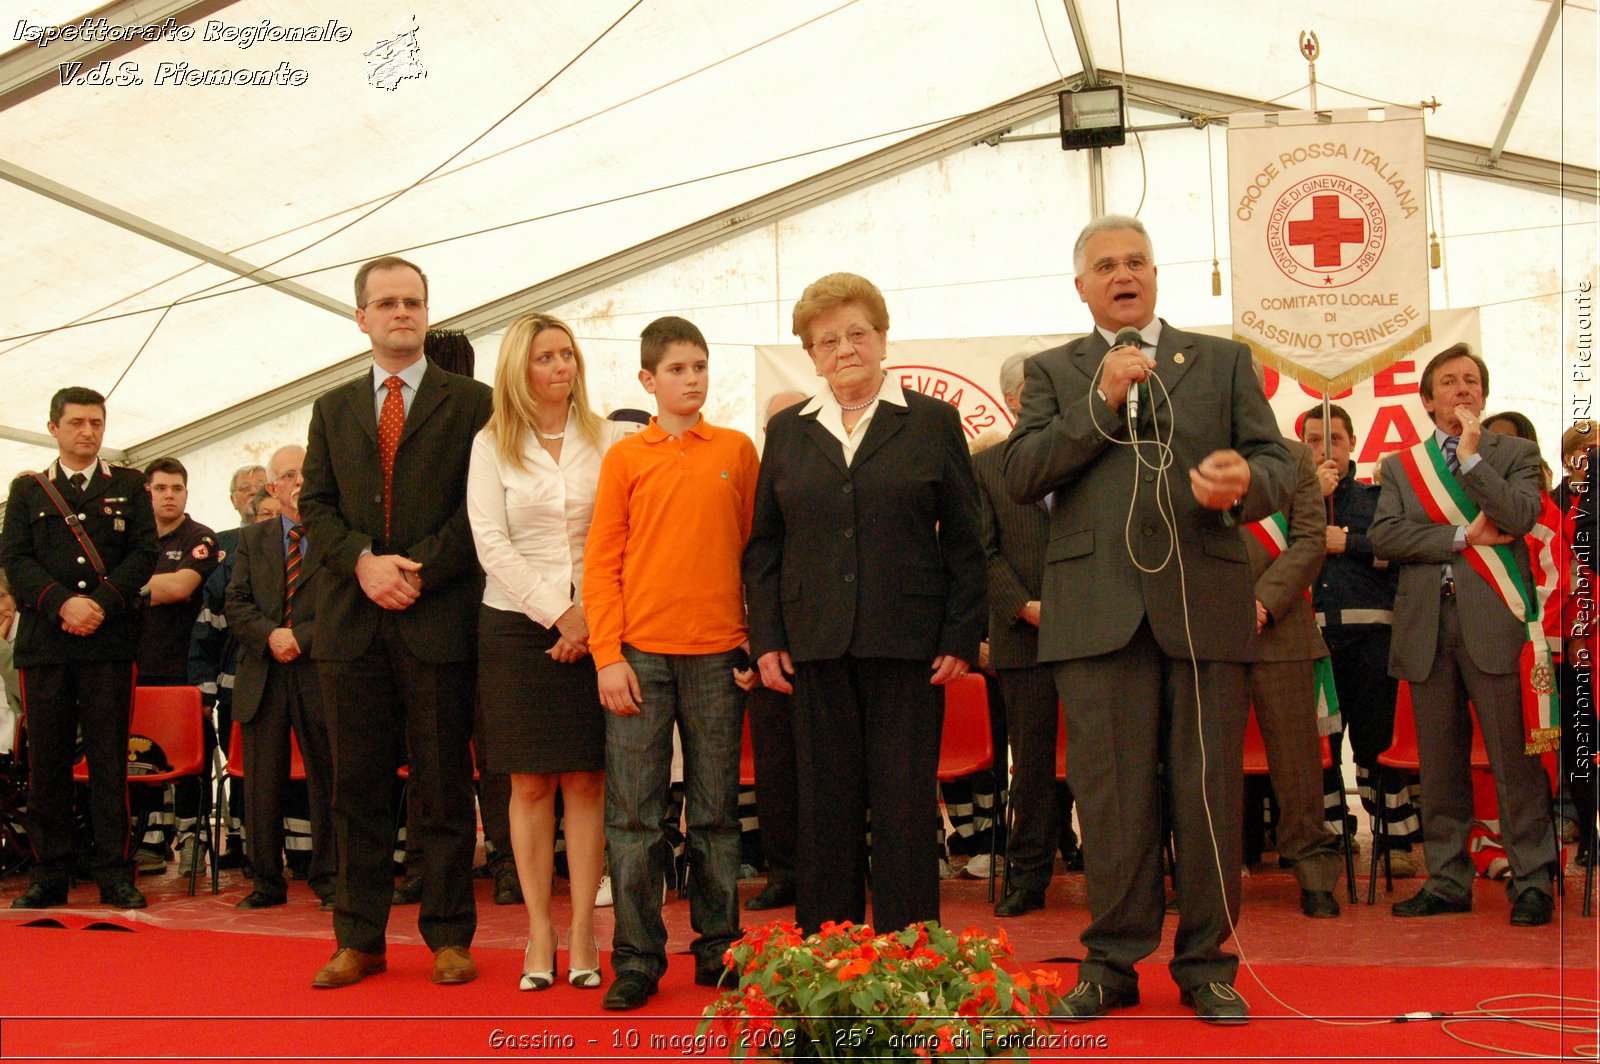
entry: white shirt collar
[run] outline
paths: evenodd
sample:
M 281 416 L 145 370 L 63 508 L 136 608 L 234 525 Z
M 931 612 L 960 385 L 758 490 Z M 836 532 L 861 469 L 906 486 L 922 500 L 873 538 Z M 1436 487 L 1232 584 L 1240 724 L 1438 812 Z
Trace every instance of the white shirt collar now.
M 418 391 L 427 367 L 427 358 L 421 357 L 397 373 L 392 374 L 378 365 L 375 358 L 372 363 L 372 385 L 375 393 L 382 393 L 385 388 L 385 382 L 389 376 L 398 376 L 406 386 L 410 387 L 413 393 Z
M 825 386 L 816 395 L 812 396 L 800 410 L 800 415 L 815 415 L 827 408 L 837 412 L 842 416 L 842 411 L 830 388 Z M 879 402 L 887 402 L 903 407 L 907 406 L 904 392 L 899 383 L 886 373 L 877 397 Z
M 1162 323 L 1160 318 L 1155 316 L 1140 332 L 1144 345 L 1153 348 L 1158 348 L 1162 328 Z M 1109 331 L 1097 325 L 1096 330 L 1105 341 L 1109 347 L 1114 345 L 1116 334 L 1122 330 Z

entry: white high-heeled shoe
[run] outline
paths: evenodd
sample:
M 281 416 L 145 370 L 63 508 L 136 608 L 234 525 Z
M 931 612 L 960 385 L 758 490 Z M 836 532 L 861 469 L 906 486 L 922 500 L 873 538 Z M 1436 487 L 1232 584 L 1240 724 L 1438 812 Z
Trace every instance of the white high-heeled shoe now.
M 596 959 L 595 967 L 583 969 L 575 967 L 572 962 L 571 953 L 569 948 L 569 972 L 568 981 L 573 987 L 581 989 L 596 989 L 601 985 L 602 979 L 599 957 L 598 943 L 594 940 L 593 947 Z
M 553 986 L 556 976 L 556 969 L 554 957 L 552 957 L 551 967 L 543 970 L 533 970 L 529 968 L 532 945 L 531 939 L 525 948 L 523 966 L 519 982 L 519 991 L 540 991 L 548 989 Z

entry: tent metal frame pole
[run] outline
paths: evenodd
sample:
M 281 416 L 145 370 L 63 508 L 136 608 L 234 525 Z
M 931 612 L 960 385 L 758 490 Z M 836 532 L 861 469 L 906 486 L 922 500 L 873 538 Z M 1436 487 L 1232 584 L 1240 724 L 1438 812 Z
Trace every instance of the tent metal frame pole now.
M 1521 110 L 1554 31 L 1562 15 L 1564 0 L 1551 0 L 1550 6 L 1508 107 L 1500 128 L 1488 154 L 1488 161 L 1492 166 L 1499 160 Z

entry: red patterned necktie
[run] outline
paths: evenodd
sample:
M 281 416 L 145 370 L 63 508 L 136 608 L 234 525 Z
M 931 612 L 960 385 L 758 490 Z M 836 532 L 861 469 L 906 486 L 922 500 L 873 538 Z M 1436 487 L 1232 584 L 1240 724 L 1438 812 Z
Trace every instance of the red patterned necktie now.
M 293 600 L 298 587 L 302 558 L 301 542 L 303 537 L 303 526 L 295 525 L 289 529 L 285 563 L 285 575 L 286 579 L 282 626 L 286 628 L 292 627 L 293 619 Z
M 404 428 L 405 412 L 401 388 L 404 382 L 397 376 L 389 376 L 384 383 L 388 390 L 382 406 L 378 426 L 380 457 L 384 480 L 385 534 L 386 539 L 389 532 L 392 510 L 392 487 L 394 462 L 399 439 Z

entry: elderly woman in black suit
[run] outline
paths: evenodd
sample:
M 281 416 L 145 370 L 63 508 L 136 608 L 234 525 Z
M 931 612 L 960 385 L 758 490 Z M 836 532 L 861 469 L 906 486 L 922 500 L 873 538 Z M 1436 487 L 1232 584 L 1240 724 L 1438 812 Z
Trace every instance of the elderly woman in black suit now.
M 936 771 L 943 716 L 942 685 L 967 674 L 986 623 L 985 568 L 976 486 L 957 409 L 903 388 L 883 370 L 889 316 L 881 293 L 869 280 L 838 272 L 809 285 L 793 312 L 793 326 L 825 384 L 813 398 L 771 419 L 757 489 L 753 527 L 744 560 L 752 649 L 767 687 L 793 693 L 800 836 L 797 858 L 797 923 L 812 931 L 828 920 L 866 922 L 866 811 L 871 810 L 874 927 L 882 933 L 939 916 Z

